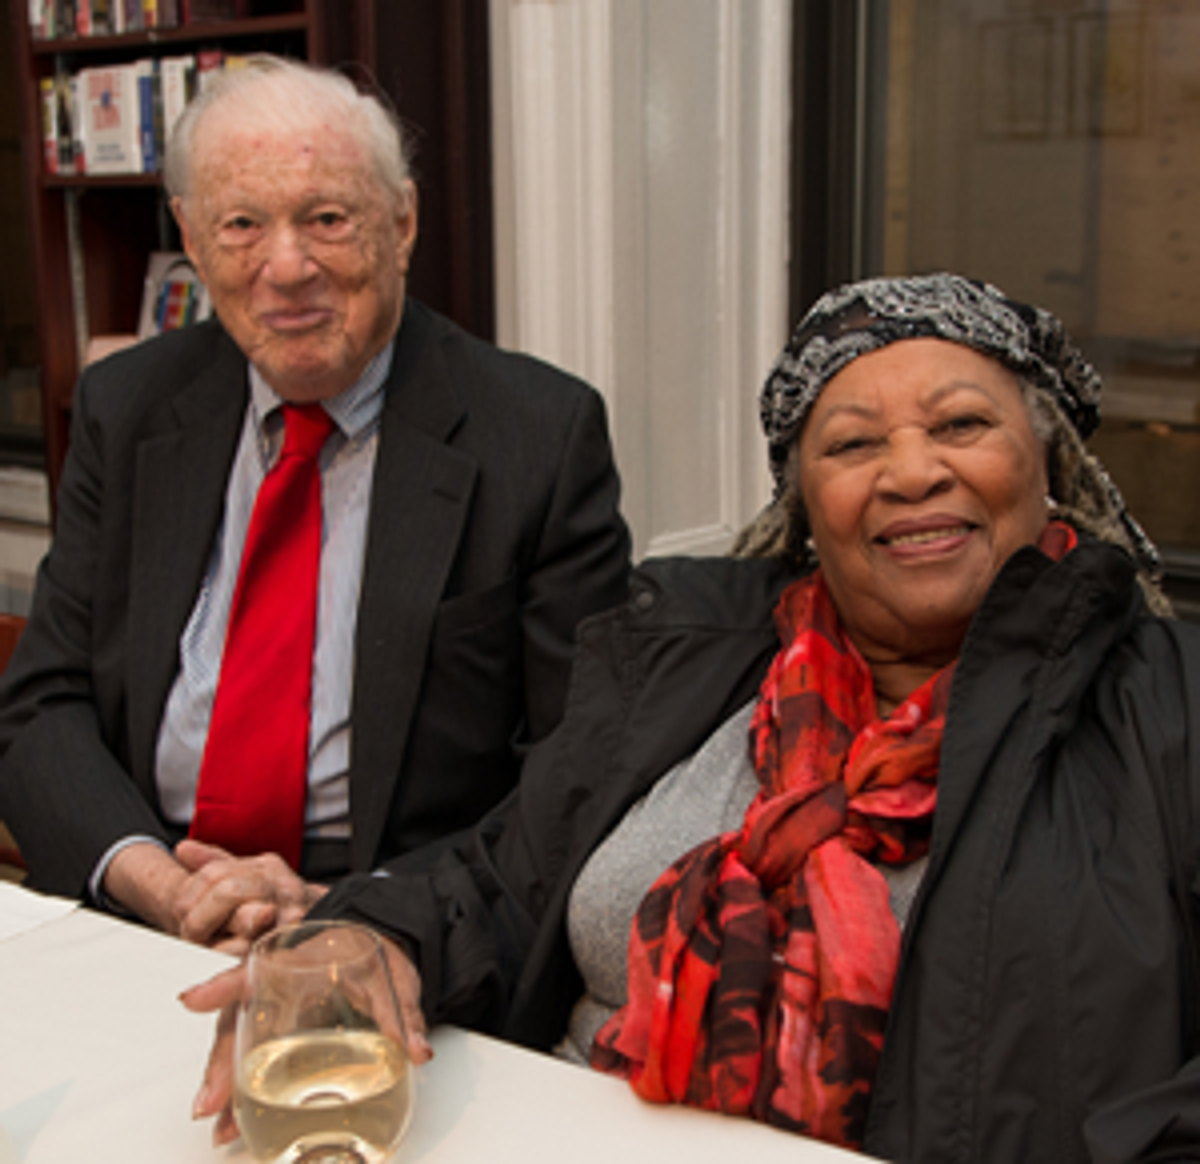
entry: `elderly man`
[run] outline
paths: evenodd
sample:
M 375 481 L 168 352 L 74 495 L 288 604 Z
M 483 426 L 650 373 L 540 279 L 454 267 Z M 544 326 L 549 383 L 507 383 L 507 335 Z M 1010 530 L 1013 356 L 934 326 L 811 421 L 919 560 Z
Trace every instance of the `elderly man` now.
M 209 290 L 218 320 L 159 337 L 87 370 L 78 387 L 53 547 L 40 570 L 31 619 L 0 691 L 0 810 L 27 857 L 33 886 L 110 905 L 192 940 L 238 950 L 266 927 L 305 912 L 329 881 L 469 825 L 514 785 L 522 746 L 548 733 L 561 716 L 574 629 L 581 617 L 622 600 L 629 550 L 601 400 L 590 388 L 532 359 L 496 351 L 404 295 L 417 228 L 416 198 L 397 124 L 378 102 L 335 74 L 265 56 L 224 75 L 189 106 L 170 143 L 166 180 L 185 248 Z

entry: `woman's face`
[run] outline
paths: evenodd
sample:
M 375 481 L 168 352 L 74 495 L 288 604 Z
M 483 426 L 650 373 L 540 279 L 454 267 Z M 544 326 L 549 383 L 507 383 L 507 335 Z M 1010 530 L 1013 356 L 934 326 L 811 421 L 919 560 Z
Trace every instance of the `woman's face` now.
M 868 662 L 910 661 L 941 665 L 957 656 L 970 619 L 1002 564 L 1021 546 L 1036 542 L 1047 521 L 1045 455 L 1035 436 L 1017 378 L 997 362 L 966 347 L 936 338 L 901 341 L 854 360 L 827 384 L 814 405 L 799 440 L 799 483 L 824 576 L 849 634 Z

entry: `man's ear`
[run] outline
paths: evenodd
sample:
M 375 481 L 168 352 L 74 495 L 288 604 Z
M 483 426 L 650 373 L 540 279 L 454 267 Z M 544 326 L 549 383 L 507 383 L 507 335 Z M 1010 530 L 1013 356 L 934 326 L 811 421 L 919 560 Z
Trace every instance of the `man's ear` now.
M 396 214 L 397 236 L 397 252 L 398 264 L 402 275 L 407 275 L 418 232 L 418 202 L 416 185 L 410 180 L 406 180 L 404 192 L 397 202 Z

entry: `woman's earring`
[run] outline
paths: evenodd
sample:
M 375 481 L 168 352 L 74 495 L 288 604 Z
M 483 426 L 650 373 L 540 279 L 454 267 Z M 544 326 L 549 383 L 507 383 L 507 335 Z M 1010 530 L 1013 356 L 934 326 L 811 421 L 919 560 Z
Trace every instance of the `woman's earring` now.
M 1057 515 L 1059 508 L 1059 504 L 1053 496 L 1047 494 L 1044 498 L 1048 513 L 1051 518 Z
M 819 558 L 814 538 L 810 534 L 805 539 L 804 545 L 809 564 L 815 567 L 820 565 Z

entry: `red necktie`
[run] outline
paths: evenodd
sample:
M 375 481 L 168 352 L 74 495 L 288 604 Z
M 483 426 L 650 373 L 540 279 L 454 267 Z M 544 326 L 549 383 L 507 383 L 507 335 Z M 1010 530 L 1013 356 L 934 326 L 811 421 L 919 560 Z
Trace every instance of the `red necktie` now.
M 228 624 L 219 680 L 199 779 L 190 835 L 243 856 L 276 851 L 298 870 L 302 848 L 309 748 L 312 669 L 321 537 L 321 486 L 317 457 L 334 424 L 320 405 L 284 405 L 285 437 L 282 452 L 260 486 L 249 525 Z

